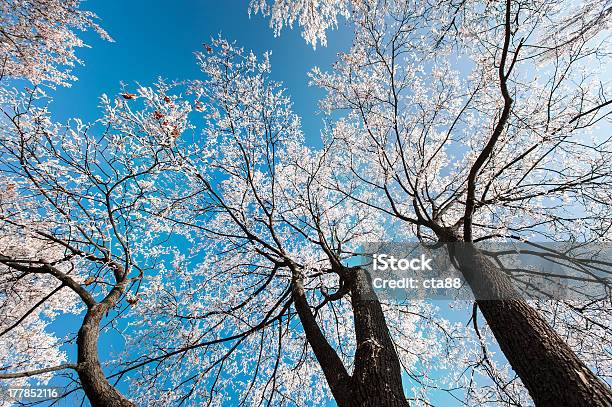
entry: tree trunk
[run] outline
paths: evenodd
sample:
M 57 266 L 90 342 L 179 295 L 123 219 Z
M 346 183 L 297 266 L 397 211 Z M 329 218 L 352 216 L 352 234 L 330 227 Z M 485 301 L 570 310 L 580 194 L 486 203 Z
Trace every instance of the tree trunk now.
M 513 287 L 511 281 L 503 271 L 497 267 L 470 243 L 451 243 L 448 248 L 475 295 L 478 305 L 508 361 L 528 390 L 536 405 L 556 407 L 612 406 L 612 393 L 607 385 L 591 372 L 557 333 L 520 295 Z
M 377 300 L 366 273 L 360 269 L 345 270 L 349 285 L 354 317 L 356 340 L 355 369 L 353 375 L 349 375 L 341 360 L 322 332 L 310 308 L 305 295 L 302 278 L 298 271 L 293 268 L 292 293 L 295 307 L 305 332 L 308 341 L 322 369 L 336 403 L 341 407 L 404 407 L 408 405 L 404 395 L 401 378 L 401 366 L 388 330 L 380 304 Z
M 357 348 L 355 356 L 355 367 L 352 378 L 356 398 L 361 406 L 408 406 L 403 389 L 401 375 L 401 365 L 388 329 L 380 303 L 373 289 L 368 274 L 361 269 L 354 269 L 350 283 L 351 297 L 354 319 Z
M 320 365 L 333 396 L 339 406 L 351 406 L 351 379 L 347 371 L 340 358 L 324 336 L 309 305 L 305 294 L 302 274 L 294 267 L 292 267 L 292 298 L 306 336 L 306 338 L 313 351 Z
M 134 407 L 134 404 L 121 395 L 108 381 L 101 367 L 98 354 L 99 325 L 104 311 L 102 304 L 98 304 L 88 310 L 77 336 L 78 358 L 78 373 L 82 387 L 90 402 L 92 407 Z

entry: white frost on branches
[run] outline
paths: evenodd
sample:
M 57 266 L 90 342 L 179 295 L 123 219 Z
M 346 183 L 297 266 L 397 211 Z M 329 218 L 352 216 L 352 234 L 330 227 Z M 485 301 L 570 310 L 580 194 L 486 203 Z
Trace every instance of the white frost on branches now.
M 346 0 L 276 0 L 270 5 L 268 0 L 251 0 L 249 8 L 249 13 L 260 14 L 270 18 L 270 27 L 273 29 L 276 36 L 280 35 L 283 27 L 287 26 L 291 28 L 297 23 L 303 30 L 302 35 L 308 44 L 316 48 L 318 42 L 325 47 L 327 43 L 327 31 L 338 28 L 338 19 L 341 17 L 348 19 L 351 15 L 350 8 L 350 1 Z
M 80 10 L 81 0 L 1 0 L 0 5 L 0 75 L 4 77 L 26 79 L 35 84 L 48 83 L 52 85 L 68 85 L 76 79 L 71 73 L 71 69 L 82 62 L 76 55 L 75 50 L 86 45 L 77 34 L 80 31 L 92 30 L 99 34 L 103 39 L 112 41 L 110 37 L 96 22 L 97 17 L 93 12 Z

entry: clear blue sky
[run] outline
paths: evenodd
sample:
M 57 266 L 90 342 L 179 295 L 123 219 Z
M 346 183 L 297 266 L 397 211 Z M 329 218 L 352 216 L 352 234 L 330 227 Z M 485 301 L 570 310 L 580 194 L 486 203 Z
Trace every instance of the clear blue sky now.
M 267 20 L 260 15 L 248 16 L 248 0 L 219 1 L 209 0 L 177 0 L 170 2 L 155 0 L 120 1 L 116 0 L 91 0 L 83 2 L 83 8 L 95 12 L 101 19 L 100 23 L 106 29 L 116 42 L 110 43 L 97 38 L 92 32 L 83 36 L 91 47 L 78 50 L 78 56 L 86 63 L 73 71 L 80 79 L 69 88 L 63 88 L 53 92 L 54 103 L 51 109 L 55 119 L 62 121 L 71 117 L 78 116 L 85 120 L 94 120 L 97 116 L 98 97 L 103 93 L 113 94 L 119 91 L 119 84 L 121 80 L 130 85 L 137 81 L 143 85 L 152 84 L 159 76 L 171 80 L 175 79 L 198 78 L 200 74 L 193 52 L 203 50 L 202 43 L 220 33 L 229 40 L 235 40 L 238 44 L 259 54 L 267 50 L 272 50 L 272 78 L 284 82 L 292 97 L 296 113 L 302 117 L 304 130 L 309 141 L 318 142 L 322 119 L 321 115 L 316 115 L 318 99 L 322 96 L 321 91 L 308 86 L 307 72 L 314 66 L 327 67 L 334 61 L 338 52 L 350 46 L 350 32 L 346 29 L 330 33 L 328 46 L 314 50 L 301 38 L 299 29 L 284 30 L 280 37 L 275 38 Z
M 301 37 L 299 29 L 285 30 L 280 37 L 275 38 L 267 20 L 260 15 L 248 17 L 248 0 L 223 1 L 213 0 L 177 0 L 169 2 L 158 0 L 91 0 L 83 2 L 83 8 L 94 12 L 101 18 L 100 23 L 114 39 L 114 43 L 105 42 L 92 33 L 86 33 L 83 37 L 90 47 L 77 50 L 78 57 L 84 61 L 84 65 L 76 67 L 74 71 L 78 79 L 71 87 L 49 92 L 54 101 L 50 109 L 55 120 L 64 121 L 75 116 L 89 122 L 99 117 L 99 98 L 102 93 L 113 94 L 120 92 L 120 83 L 150 85 L 160 76 L 169 80 L 201 77 L 193 52 L 203 50 L 202 43 L 219 34 L 245 48 L 260 54 L 268 50 L 272 51 L 272 78 L 284 83 L 292 97 L 295 111 L 302 119 L 303 129 L 310 143 L 319 144 L 319 132 L 322 127 L 322 116 L 317 114 L 317 101 L 324 94 L 319 90 L 308 86 L 307 72 L 315 65 L 325 68 L 335 61 L 338 52 L 350 46 L 351 35 L 348 29 L 330 32 L 327 47 L 318 47 L 315 52 Z M 105 331 L 100 338 L 100 351 L 103 361 L 114 352 L 121 352 L 123 343 L 120 335 Z M 55 320 L 51 328 L 60 336 L 74 329 L 80 317 Z M 70 361 L 76 360 L 75 346 L 66 346 Z M 118 385 L 121 390 L 126 391 L 125 381 Z M 63 405 L 72 405 L 74 398 Z M 55 383 L 62 383 L 61 379 L 56 379 Z
M 61 121 L 77 116 L 88 122 L 98 117 L 99 96 L 103 93 L 112 94 L 119 92 L 121 80 L 128 85 L 150 85 L 160 76 L 169 80 L 197 78 L 201 75 L 193 53 L 203 50 L 202 43 L 221 33 L 224 37 L 260 54 L 268 49 L 272 51 L 272 78 L 284 83 L 294 103 L 295 112 L 302 118 L 303 129 L 310 144 L 318 144 L 323 117 L 318 113 L 317 100 L 324 95 L 321 90 L 308 86 L 307 72 L 316 65 L 324 69 L 334 63 L 337 53 L 350 47 L 351 33 L 347 28 L 328 33 L 328 47 L 318 47 L 315 52 L 301 37 L 300 29 L 284 30 L 280 37 L 275 38 L 267 20 L 260 15 L 248 16 L 248 0 L 219 1 L 209 0 L 179 0 L 168 2 L 157 0 L 90 0 L 83 3 L 83 8 L 95 12 L 101 19 L 100 23 L 114 39 L 114 43 L 105 42 L 91 32 L 83 36 L 91 47 L 78 50 L 78 56 L 86 63 L 73 71 L 80 78 L 72 86 L 51 92 L 54 100 L 51 110 L 54 119 Z M 103 361 L 111 354 L 123 350 L 120 335 L 106 332 L 101 335 L 100 351 Z M 78 322 L 74 319 L 53 322 L 53 327 L 60 336 Z M 443 393 L 433 401 L 443 405 L 453 404 L 448 394 Z M 67 348 L 70 360 L 75 360 L 74 348 Z M 125 392 L 125 381 L 118 387 Z

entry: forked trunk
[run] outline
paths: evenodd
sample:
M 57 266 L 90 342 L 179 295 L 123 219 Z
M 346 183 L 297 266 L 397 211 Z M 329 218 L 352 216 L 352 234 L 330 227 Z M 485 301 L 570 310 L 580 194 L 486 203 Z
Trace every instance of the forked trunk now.
M 408 403 L 404 395 L 401 378 L 401 366 L 387 327 L 381 306 L 375 295 L 365 272 L 359 268 L 346 272 L 354 316 L 356 347 L 354 374 L 349 375 L 340 359 L 323 334 L 307 302 L 301 278 L 294 269 L 293 290 L 294 303 L 303 326 L 308 341 L 323 371 L 335 400 L 340 407 L 406 407 Z

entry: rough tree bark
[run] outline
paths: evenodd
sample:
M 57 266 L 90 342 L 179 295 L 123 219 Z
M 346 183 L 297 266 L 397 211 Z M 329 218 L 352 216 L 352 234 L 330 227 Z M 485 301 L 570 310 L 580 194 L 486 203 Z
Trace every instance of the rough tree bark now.
M 509 363 L 521 379 L 537 406 L 559 407 L 612 406 L 612 393 L 607 385 L 594 374 L 577 356 L 560 336 L 521 296 L 514 288 L 508 276 L 470 243 L 460 242 L 456 235 L 446 234 L 443 239 L 449 243 L 449 250 L 473 292 L 479 307 Z
M 356 395 L 361 405 L 374 406 L 404 406 L 408 404 L 404 394 L 401 377 L 401 368 L 396 350 L 390 335 L 380 303 L 373 289 L 368 274 L 361 269 L 353 269 L 352 277 L 349 281 L 351 300 L 353 310 L 357 347 L 355 357 L 355 367 L 352 378 L 354 383 Z
M 408 403 L 404 395 L 401 379 L 401 366 L 385 321 L 383 312 L 365 272 L 357 267 L 341 271 L 348 287 L 353 309 L 356 339 L 355 369 L 352 375 L 348 373 L 341 360 L 322 332 L 309 305 L 305 294 L 302 277 L 298 269 L 292 268 L 292 290 L 293 300 L 308 341 L 322 369 L 335 400 L 340 407 L 376 406 L 385 407 L 407 406 Z
M 97 304 L 88 310 L 77 336 L 78 372 L 79 378 L 84 391 L 93 407 L 132 407 L 135 405 L 121 395 L 108 381 L 101 367 L 98 355 L 99 324 L 105 312 L 106 307 L 101 304 Z
M 113 272 L 117 283 L 100 303 L 89 305 L 81 327 L 78 333 L 77 340 L 78 375 L 82 386 L 90 402 L 93 407 L 132 407 L 135 405 L 127 399 L 113 386 L 109 383 L 101 367 L 98 354 L 99 327 L 103 316 L 115 306 L 123 294 L 128 283 L 125 270 L 118 264 L 112 263 Z

